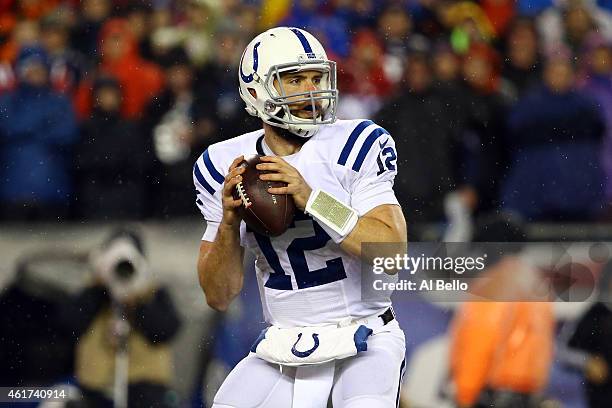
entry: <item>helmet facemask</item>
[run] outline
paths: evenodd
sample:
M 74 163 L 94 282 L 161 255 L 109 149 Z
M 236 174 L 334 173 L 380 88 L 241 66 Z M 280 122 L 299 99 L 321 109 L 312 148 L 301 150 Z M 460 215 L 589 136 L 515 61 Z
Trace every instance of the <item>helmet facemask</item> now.
M 325 59 L 307 59 L 300 62 L 275 65 L 270 67 L 263 86 L 268 96 L 265 102 L 264 107 L 267 117 L 262 119 L 269 124 L 286 129 L 300 137 L 310 137 L 316 133 L 319 125 L 335 123 L 336 117 L 336 108 L 338 94 L 336 84 L 336 63 Z M 282 79 L 283 74 L 302 72 L 303 71 L 317 71 L 322 73 L 320 89 L 298 93 L 287 94 Z M 312 118 L 303 118 L 293 114 L 291 107 L 301 106 L 301 110 L 312 111 Z M 274 85 L 275 79 L 278 84 L 278 90 Z

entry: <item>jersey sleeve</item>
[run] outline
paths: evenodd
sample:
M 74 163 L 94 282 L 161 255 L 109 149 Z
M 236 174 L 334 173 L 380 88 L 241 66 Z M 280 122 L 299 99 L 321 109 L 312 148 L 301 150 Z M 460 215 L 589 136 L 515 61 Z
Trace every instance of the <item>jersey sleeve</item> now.
M 214 241 L 218 227 L 223 215 L 222 204 L 222 188 L 224 180 L 224 175 L 219 171 L 222 167 L 213 162 L 215 154 L 211 152 L 212 146 L 202 154 L 195 163 L 193 169 L 193 180 L 196 191 L 196 204 L 206 221 L 206 230 L 201 240 Z
M 370 121 L 363 121 L 354 128 L 350 135 L 339 163 L 351 168 L 353 176 L 349 188 L 351 195 L 350 205 L 361 215 L 380 205 L 387 204 L 399 205 L 393 189 L 394 180 L 397 173 L 397 153 L 394 140 L 388 132 L 383 128 Z

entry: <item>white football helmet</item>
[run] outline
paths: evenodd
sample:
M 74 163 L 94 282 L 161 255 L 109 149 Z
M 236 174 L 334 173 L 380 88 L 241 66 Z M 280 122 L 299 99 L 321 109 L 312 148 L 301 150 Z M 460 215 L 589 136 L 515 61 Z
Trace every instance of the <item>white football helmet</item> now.
M 326 52 L 318 40 L 308 32 L 297 28 L 287 27 L 277 27 L 261 33 L 250 42 L 243 53 L 239 68 L 239 92 L 246 105 L 247 113 L 260 118 L 268 124 L 285 129 L 298 136 L 307 138 L 312 136 L 317 132 L 319 125 L 333 123 L 336 119 L 336 109 L 338 94 L 336 83 L 336 63 L 327 59 Z M 309 71 L 308 70 L 320 71 L 323 75 L 320 84 L 320 89 L 296 94 L 286 94 L 281 81 L 281 74 L 289 72 Z M 301 118 L 291 113 L 288 105 L 310 104 L 313 114 L 312 118 Z M 274 85 L 274 79 L 278 81 L 280 93 Z

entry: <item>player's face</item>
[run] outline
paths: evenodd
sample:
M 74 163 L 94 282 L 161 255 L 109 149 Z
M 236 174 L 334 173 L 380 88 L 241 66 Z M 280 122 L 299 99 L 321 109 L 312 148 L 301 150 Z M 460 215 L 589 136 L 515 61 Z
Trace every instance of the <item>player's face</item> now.
M 318 71 L 312 70 L 310 71 L 303 71 L 295 73 L 286 73 L 281 75 L 282 88 L 276 79 L 274 85 L 278 92 L 282 95 L 284 90 L 284 95 L 301 94 L 313 91 L 321 90 L 324 73 Z M 322 108 L 319 101 L 315 101 L 315 108 L 314 113 L 310 100 L 306 101 L 306 97 L 302 95 L 288 98 L 289 101 L 296 100 L 302 100 L 294 104 L 290 104 L 289 108 L 292 114 L 300 118 L 309 119 L 322 115 Z

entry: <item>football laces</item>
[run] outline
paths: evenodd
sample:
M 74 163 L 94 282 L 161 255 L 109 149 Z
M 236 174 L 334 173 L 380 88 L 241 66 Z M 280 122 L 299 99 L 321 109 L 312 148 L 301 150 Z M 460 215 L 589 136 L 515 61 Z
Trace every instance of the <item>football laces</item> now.
M 237 182 L 236 189 L 245 207 L 250 207 L 251 203 L 250 199 L 247 194 L 242 181 L 238 183 Z

